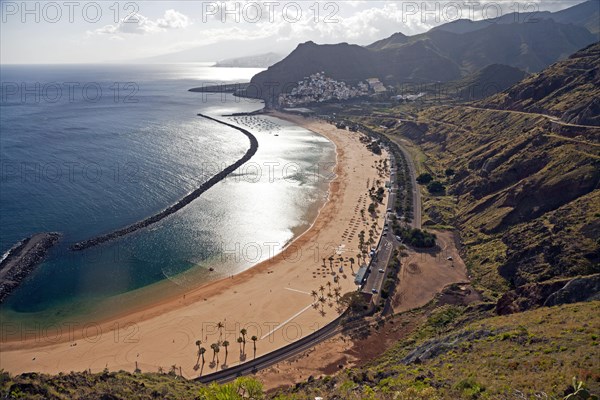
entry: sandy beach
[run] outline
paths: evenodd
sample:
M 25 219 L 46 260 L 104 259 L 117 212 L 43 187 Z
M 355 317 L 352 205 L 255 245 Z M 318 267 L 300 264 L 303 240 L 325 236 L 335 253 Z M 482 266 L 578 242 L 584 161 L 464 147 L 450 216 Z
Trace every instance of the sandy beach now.
M 52 373 L 89 370 L 95 373 L 104 369 L 133 371 L 137 368 L 144 372 L 169 371 L 173 366 L 187 378 L 197 377 L 259 356 L 306 336 L 335 318 L 343 311 L 337 301 L 338 296 L 356 289 L 353 273 L 359 267 L 359 232 L 371 230 L 376 243 L 383 226 L 386 203 L 378 205 L 376 217 L 366 212 L 370 203 L 369 188 L 382 186 L 390 175 L 382 165 L 388 154 L 376 156 L 359 141 L 359 134 L 338 129 L 324 122 L 291 115 L 273 114 L 324 136 L 335 144 L 337 157 L 335 171 L 336 177 L 329 185 L 329 197 L 312 226 L 295 240 L 281 253 L 240 274 L 190 290 L 183 296 L 168 299 L 120 317 L 96 324 L 86 324 L 24 330 L 15 325 L 2 325 L 0 368 L 13 373 L 30 371 Z M 229 342 L 227 349 L 222 345 L 217 356 L 211 348 L 211 344 Z M 204 364 L 198 354 L 197 340 L 206 350 Z M 237 342 L 241 329 L 247 329 L 246 344 Z M 251 336 L 256 336 L 256 352 Z

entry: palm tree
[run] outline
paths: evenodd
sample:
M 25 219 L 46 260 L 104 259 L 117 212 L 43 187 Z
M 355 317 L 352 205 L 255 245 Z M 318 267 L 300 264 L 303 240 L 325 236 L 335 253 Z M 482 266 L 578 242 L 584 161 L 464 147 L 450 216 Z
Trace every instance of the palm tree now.
M 198 348 L 197 354 L 198 352 L 198 358 L 196 360 L 196 364 L 194 368 L 194 369 L 198 369 L 198 364 L 200 364 L 200 346 L 202 343 L 202 341 L 200 340 L 196 340 L 196 345 Z
M 256 357 L 256 341 L 258 340 L 257 336 L 252 336 L 251 339 L 253 342 L 254 358 Z
M 337 302 L 338 299 L 339 301 L 340 293 L 341 295 L 341 290 L 337 287 L 335 288 L 334 289 L 334 294 Z
M 353 270 L 353 266 L 355 261 L 353 257 L 350 257 L 349 260 L 351 267 L 352 272 L 354 272 Z
M 329 294 L 331 294 L 331 283 L 332 282 L 328 281 L 327 280 L 326 285 L 328 289 Z
M 318 296 L 318 294 L 316 290 L 312 290 L 311 292 L 311 296 L 312 295 L 314 300 L 316 300 Z
M 200 341 L 202 340 L 197 340 L 195 343 L 198 348 L 198 358 L 196 363 L 196 367 L 199 363 L 200 355 L 200 346 L 202 342 Z
M 225 340 L 222 344 L 225 349 L 225 358 L 224 362 L 225 364 L 227 363 L 228 351 L 228 346 L 230 345 L 229 341 Z
M 243 341 L 242 337 L 238 337 L 237 340 L 238 343 L 240 347 L 240 355 L 242 352 L 242 345 Z
M 246 333 L 247 335 L 247 330 L 245 329 L 241 329 L 240 332 L 241 333 L 244 345 L 245 345 L 246 342 L 245 337 Z
M 325 288 L 322 284 L 319 288 L 320 293 L 321 291 L 321 296 L 323 295 Z
M 203 366 L 205 362 L 204 355 L 206 351 L 207 350 L 203 347 L 200 347 L 199 350 L 199 355 L 201 356 L 202 360 L 202 361 Z
M 332 271 L 333 273 L 332 261 L 333 263 L 334 258 L 335 257 L 331 256 L 327 259 L 329 260 L 330 268 Z
M 212 345 L 211 343 L 211 348 L 213 351 L 213 360 L 212 360 L 214 363 L 218 350 L 217 350 L 218 348 L 218 344 L 214 343 Z
M 217 327 L 219 330 L 219 341 L 221 340 L 222 336 L 222 331 L 224 327 L 224 324 L 222 322 L 218 322 Z

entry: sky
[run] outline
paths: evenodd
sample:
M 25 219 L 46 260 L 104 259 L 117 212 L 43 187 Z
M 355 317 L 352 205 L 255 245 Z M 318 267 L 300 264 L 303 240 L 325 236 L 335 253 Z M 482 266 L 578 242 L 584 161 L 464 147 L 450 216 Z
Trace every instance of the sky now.
M 561 10 L 583 2 L 583 0 L 532 0 L 519 2 L 511 0 L 405 1 L 213 1 L 78 1 L 74 0 L 40 1 L 0 1 L 0 64 L 96 63 L 152 60 L 159 61 L 169 60 L 160 55 L 183 52 L 181 58 L 188 62 L 217 61 L 224 58 L 264 53 L 273 51 L 285 54 L 302 42 L 333 43 L 346 42 L 365 45 L 399 32 L 408 35 L 422 33 L 435 26 L 461 18 L 480 20 L 500 16 L 517 10 L 524 13 Z

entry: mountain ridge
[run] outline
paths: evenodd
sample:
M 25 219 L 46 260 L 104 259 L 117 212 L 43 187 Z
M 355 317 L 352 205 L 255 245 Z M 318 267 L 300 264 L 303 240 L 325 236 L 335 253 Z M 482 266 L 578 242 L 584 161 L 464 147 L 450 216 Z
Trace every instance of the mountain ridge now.
M 552 19 L 557 22 L 566 24 L 570 23 L 584 27 L 592 33 L 596 34 L 600 33 L 600 0 L 588 0 L 567 9 L 555 12 L 543 11 L 544 12 L 536 11 L 520 13 L 516 12 L 509 13 L 496 18 L 474 21 L 467 19 L 460 19 L 443 24 L 433 28 L 432 30 L 441 30 L 456 33 L 463 33 L 476 31 L 486 27 L 492 24 L 509 24 L 517 22 L 530 23 L 535 23 L 540 20 L 547 19 Z
M 596 63 L 600 58 L 600 42 L 597 42 L 572 55 L 566 60 L 556 63 L 540 73 L 531 76 L 504 92 L 485 100 L 482 105 L 486 107 L 538 113 L 560 117 L 564 123 L 600 126 L 600 66 Z
M 405 83 L 432 83 L 458 80 L 491 64 L 502 64 L 521 69 L 529 73 L 537 72 L 555 62 L 596 41 L 596 37 L 584 27 L 557 22 L 552 19 L 543 19 L 535 23 L 492 24 L 482 29 L 458 34 L 438 29 L 414 36 L 397 33 L 364 47 L 346 43 L 319 45 L 311 41 L 301 44 L 285 58 L 252 78 L 252 84 L 260 88 L 260 93 L 257 97 L 264 99 L 268 107 L 277 105 L 279 93 L 289 93 L 298 81 L 314 73 L 323 71 L 329 77 L 351 84 L 369 78 L 378 78 L 386 85 L 396 86 Z

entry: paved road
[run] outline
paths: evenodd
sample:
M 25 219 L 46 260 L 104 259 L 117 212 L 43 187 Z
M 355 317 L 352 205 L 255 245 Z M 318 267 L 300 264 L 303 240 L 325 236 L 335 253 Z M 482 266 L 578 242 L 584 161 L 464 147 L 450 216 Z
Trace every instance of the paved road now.
M 421 196 L 420 190 L 416 180 L 416 168 L 412 159 L 409 152 L 403 144 L 394 137 L 388 137 L 388 138 L 398 145 L 400 150 L 404 156 L 407 161 L 412 187 L 413 218 L 411 224 L 413 228 L 421 229 L 422 225 Z
M 306 350 L 339 333 L 342 328 L 341 321 L 345 314 L 342 314 L 332 322 L 315 332 L 294 342 L 267 354 L 239 365 L 205 375 L 194 379 L 202 383 L 208 383 L 212 382 L 223 383 L 233 380 L 241 376 L 253 374 L 259 371 L 284 360 Z
M 371 264 L 366 281 L 362 288 L 362 292 L 373 294 L 373 300 L 374 304 L 379 304 L 383 284 L 388 273 L 388 266 L 394 250 L 400 243 L 395 237 L 391 229 L 387 234 L 382 237 L 377 250 L 377 255 Z M 399 146 L 400 150 L 407 161 L 410 178 L 412 185 L 413 218 L 411 223 L 411 227 L 420 229 L 422 225 L 421 206 L 421 195 L 419 187 L 416 180 L 416 168 L 408 150 L 400 143 L 392 138 L 389 138 Z M 392 191 L 389 195 L 388 202 L 388 207 L 393 208 L 397 194 L 397 172 L 392 179 Z M 397 161 L 396 163 L 396 171 L 398 168 Z
M 383 283 L 387 274 L 387 267 L 392 255 L 394 249 L 397 244 L 392 233 L 388 233 L 382 240 L 375 259 L 371 264 L 370 270 L 371 270 L 367 278 L 367 281 L 363 287 L 362 291 L 366 293 L 373 293 L 373 300 L 376 305 L 378 303 Z M 372 292 L 375 288 L 376 293 Z
M 447 107 L 454 108 L 459 107 L 467 109 L 476 110 L 480 110 L 500 112 L 515 114 L 543 117 L 549 120 L 553 123 L 564 126 L 571 127 L 583 128 L 592 129 L 600 129 L 600 126 L 581 125 L 568 123 L 560 120 L 560 118 L 555 116 L 545 114 L 514 110 L 498 109 L 481 107 L 469 106 L 460 106 L 444 105 L 440 105 L 443 107 Z
M 380 269 L 386 270 L 390 258 L 394 247 L 394 238 L 390 230 L 388 233 L 382 236 L 378 245 L 376 256 L 371 263 L 367 276 L 367 280 L 360 290 L 365 293 L 374 293 L 374 301 L 379 299 L 379 293 L 381 289 L 383 281 L 383 277 L 385 277 L 386 273 L 379 273 Z M 393 209 L 397 195 L 397 172 L 390 176 L 391 187 L 392 189 L 388 195 L 388 209 Z M 390 214 L 386 210 L 385 226 L 389 226 L 388 219 Z M 392 159 L 397 171 L 397 161 Z M 374 288 L 376 292 L 372 292 Z

